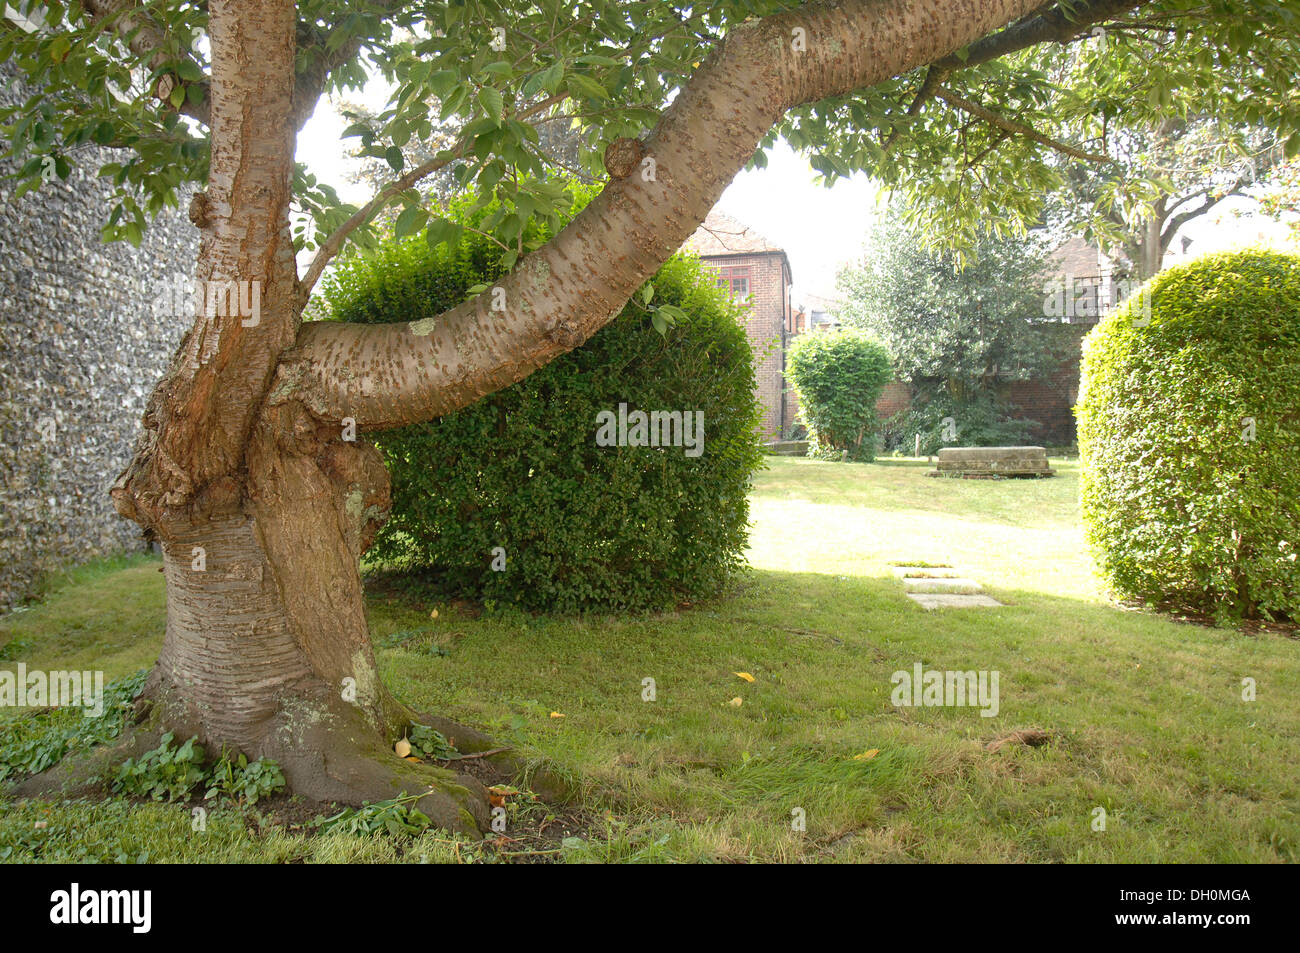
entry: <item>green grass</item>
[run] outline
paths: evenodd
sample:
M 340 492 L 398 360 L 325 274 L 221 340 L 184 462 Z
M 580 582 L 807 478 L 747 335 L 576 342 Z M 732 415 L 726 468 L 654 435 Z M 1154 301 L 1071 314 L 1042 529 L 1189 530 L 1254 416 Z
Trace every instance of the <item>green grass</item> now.
M 753 494 L 752 574 L 726 599 L 658 616 L 608 619 L 480 618 L 412 593 L 370 597 L 375 639 L 425 628 L 430 632 L 378 652 L 385 679 L 413 705 L 479 725 L 574 780 L 577 806 L 597 820 L 584 845 L 558 855 L 567 860 L 1277 862 L 1300 856 L 1300 795 L 1294 765 L 1300 762 L 1300 643 L 1289 636 L 1193 626 L 1107 604 L 1093 575 L 1077 523 L 1077 466 L 1057 463 L 1059 478 L 1031 482 L 927 479 L 925 464 L 901 460 L 858 466 L 774 457 Z M 22 639 L 24 662 L 53 668 L 96 663 L 111 677 L 136 670 L 156 653 L 164 617 L 161 575 L 144 559 L 106 572 L 87 570 L 28 611 L 0 620 L 0 641 Z M 126 857 L 173 860 L 393 859 L 395 845 L 230 825 L 200 849 L 179 806 L 125 810 L 112 803 L 58 806 L 74 848 L 113 860 L 118 826 Z M 889 676 L 918 662 L 929 668 L 1000 671 L 1000 712 L 984 719 L 976 708 L 895 708 Z M 952 563 L 983 583 L 1005 608 L 925 612 L 905 598 L 889 562 Z M 989 739 L 1026 726 L 1048 729 L 1055 739 L 1045 747 L 984 750 Z M 32 816 L 50 805 L 26 805 L 0 817 L 0 849 L 32 831 Z M 474 857 L 429 834 L 404 859 Z M 1241 678 L 1257 680 L 1258 701 L 1241 701 Z M 1109 814 L 1105 832 L 1090 829 L 1097 806 Z M 806 814 L 806 833 L 790 830 L 795 808 Z M 657 701 L 641 700 L 645 678 L 655 679 Z

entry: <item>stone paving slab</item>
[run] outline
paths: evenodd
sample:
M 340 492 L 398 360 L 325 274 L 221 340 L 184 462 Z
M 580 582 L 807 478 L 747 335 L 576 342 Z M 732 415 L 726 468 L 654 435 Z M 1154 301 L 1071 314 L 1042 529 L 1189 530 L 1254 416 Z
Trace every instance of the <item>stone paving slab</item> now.
M 965 578 L 923 578 L 910 577 L 902 579 L 908 592 L 927 593 L 977 593 L 983 590 L 982 585 L 973 579 Z
M 1002 603 L 986 595 L 978 594 L 930 593 L 920 593 L 908 592 L 906 596 L 927 610 L 949 608 L 1002 607 Z
M 960 578 L 964 576 L 961 570 L 949 567 L 928 567 L 896 565 L 889 567 L 893 575 L 898 578 L 916 577 L 921 578 L 929 577 L 940 578 Z

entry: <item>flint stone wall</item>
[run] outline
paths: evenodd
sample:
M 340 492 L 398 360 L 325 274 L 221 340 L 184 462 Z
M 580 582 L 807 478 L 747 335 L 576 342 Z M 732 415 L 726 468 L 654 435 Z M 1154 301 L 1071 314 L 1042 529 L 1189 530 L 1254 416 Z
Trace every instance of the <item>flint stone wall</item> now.
M 145 549 L 136 526 L 118 517 L 107 491 L 130 458 L 148 395 L 163 374 L 186 328 L 183 317 L 153 313 L 159 284 L 178 273 L 192 274 L 199 236 L 182 211 L 168 210 L 149 227 L 139 250 L 126 243 L 101 244 L 98 233 L 108 217 L 110 188 L 95 174 L 101 163 L 122 158 L 109 150 L 90 148 L 75 152 L 75 166 L 67 182 L 56 179 L 15 201 L 16 180 L 0 178 L 0 612 L 28 596 L 46 572 L 96 556 Z M 0 102 L 10 103 L 29 94 L 7 70 L 0 70 Z M 0 158 L 0 177 L 12 174 L 17 164 Z

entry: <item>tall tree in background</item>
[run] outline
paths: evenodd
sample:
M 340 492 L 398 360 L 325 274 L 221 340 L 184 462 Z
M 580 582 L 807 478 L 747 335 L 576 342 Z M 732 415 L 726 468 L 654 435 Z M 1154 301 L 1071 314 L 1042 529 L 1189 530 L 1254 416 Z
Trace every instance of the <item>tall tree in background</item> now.
M 142 696 L 149 713 L 136 738 L 165 729 L 279 761 L 292 790 L 313 798 L 356 802 L 427 790 L 418 806 L 441 825 L 468 830 L 486 824 L 484 791 L 472 779 L 395 759 L 388 746 L 415 718 L 380 682 L 367 630 L 357 562 L 388 508 L 388 481 L 375 449 L 355 435 L 425 420 L 470 404 L 578 345 L 609 320 L 695 228 L 763 141 L 782 133 L 837 173 L 863 167 L 909 188 L 919 204 L 940 197 L 955 236 L 976 220 L 1016 225 L 1046 185 L 1041 139 L 1015 117 L 1100 85 L 1134 88 L 1134 120 L 1157 122 L 1169 109 L 1141 95 L 1148 85 L 1190 76 L 1227 121 L 1244 108 L 1240 97 L 1220 94 L 1224 64 L 1258 58 L 1250 95 L 1290 129 L 1300 129 L 1294 102 L 1296 16 L 1270 0 L 862 0 L 800 4 L 778 0 L 727 0 L 705 4 L 636 0 L 455 0 L 451 2 L 235 0 L 18 3 L 0 32 L 0 55 L 17 63 L 43 92 L 2 116 L 26 189 L 68 169 L 71 147 L 86 140 L 126 150 L 105 172 L 118 187 L 105 236 L 133 240 L 186 182 L 203 186 L 189 212 L 201 235 L 195 279 L 259 303 L 255 313 L 205 305 L 150 401 L 136 455 L 111 492 L 119 511 L 162 543 L 169 612 L 164 647 Z M 456 239 L 457 227 L 426 207 L 415 183 L 459 163 L 458 184 L 504 204 L 487 226 L 500 242 L 509 277 L 435 320 L 382 326 L 303 322 L 300 314 L 326 264 L 390 205 L 402 232 L 424 231 L 432 243 Z M 414 168 L 393 154 L 394 178 L 365 206 L 351 208 L 294 162 L 295 137 L 324 95 L 358 89 L 375 72 L 393 86 L 380 137 L 430 139 L 436 119 L 460 118 L 460 139 Z M 588 115 L 609 181 L 601 195 L 542 248 L 523 241 L 525 221 L 553 217 L 566 196 L 536 153 L 537 123 L 559 110 Z M 1057 91 L 1037 64 L 1035 46 L 1076 44 L 1097 24 L 1115 33 L 1121 55 L 1099 55 L 1075 87 Z M 961 100 L 993 87 L 1004 123 L 990 122 Z M 317 252 L 301 275 L 294 262 L 300 248 Z M 291 211 L 310 221 L 295 233 Z M 458 728 L 461 746 L 481 742 Z M 1282 24 L 1257 36 L 1258 22 Z
M 1208 116 L 1187 119 L 1172 117 L 1151 128 L 1125 127 L 1122 115 L 1100 119 L 1095 137 L 1103 142 L 1112 162 L 1061 165 L 1062 186 L 1049 197 L 1046 219 L 1056 228 L 1075 232 L 1102 249 L 1115 265 L 1115 277 L 1140 282 L 1158 273 L 1176 235 L 1183 226 L 1217 209 L 1226 198 L 1247 196 L 1282 158 L 1284 148 L 1275 131 L 1264 125 L 1231 127 Z

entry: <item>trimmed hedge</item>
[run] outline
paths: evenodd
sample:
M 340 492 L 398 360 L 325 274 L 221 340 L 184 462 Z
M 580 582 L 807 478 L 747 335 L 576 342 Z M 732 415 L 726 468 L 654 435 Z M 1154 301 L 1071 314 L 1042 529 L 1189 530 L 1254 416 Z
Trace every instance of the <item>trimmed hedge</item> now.
M 1081 391 L 1077 412 L 1083 472 L 1081 500 L 1086 534 L 1107 580 L 1117 593 L 1169 609 L 1208 613 L 1221 621 L 1259 616 L 1300 618 L 1300 328 L 1300 257 L 1252 251 L 1208 256 L 1161 274 L 1085 337 Z
M 653 305 L 674 305 L 684 312 L 664 334 L 657 333 L 645 308 L 635 302 L 582 346 L 511 386 L 455 414 L 376 436 L 393 481 L 393 513 L 372 547 L 373 556 L 403 565 L 432 568 L 449 593 L 539 611 L 634 610 L 664 608 L 717 593 L 743 564 L 751 477 L 762 464 L 753 354 L 739 311 L 697 260 L 677 256 L 653 277 Z M 414 320 L 433 316 L 465 299 L 471 286 L 494 281 L 503 273 L 492 245 L 468 232 L 456 248 L 431 251 L 423 238 L 391 243 L 343 265 L 324 291 L 335 319 L 364 322 Z M 702 411 L 704 426 L 702 454 L 683 446 L 598 446 L 599 413 L 618 413 L 622 403 L 628 411 Z
M 848 460 L 871 461 L 874 457 L 877 424 L 876 403 L 893 374 L 890 356 L 884 347 L 863 331 L 848 328 L 835 331 L 808 333 L 796 337 L 790 349 L 787 368 L 800 404 L 800 414 L 809 429 L 809 455 L 839 458 L 847 451 Z

